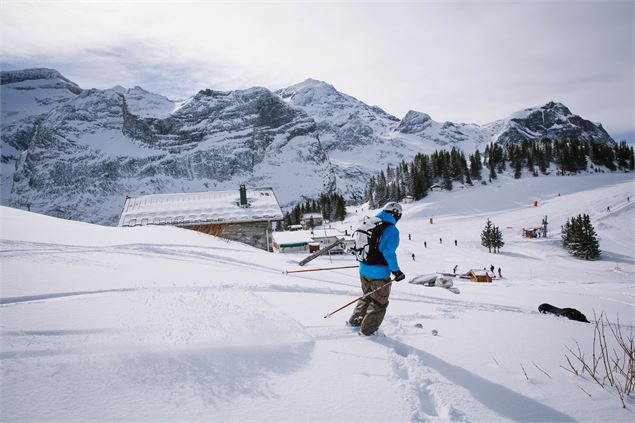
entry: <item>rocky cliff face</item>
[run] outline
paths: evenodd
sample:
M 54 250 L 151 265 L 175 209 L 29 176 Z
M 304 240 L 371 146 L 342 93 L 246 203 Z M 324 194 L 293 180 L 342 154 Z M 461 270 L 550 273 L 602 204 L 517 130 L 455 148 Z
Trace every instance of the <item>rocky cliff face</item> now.
M 323 192 L 337 190 L 349 197 L 360 199 L 369 176 L 390 164 L 410 159 L 417 153 L 456 146 L 470 153 L 490 142 L 505 143 L 544 137 L 590 139 L 613 142 L 604 129 L 573 114 L 563 104 L 553 103 L 519 112 L 507 118 L 484 126 L 449 122 L 437 123 L 424 113 L 409 111 L 401 121 L 375 106 L 369 106 L 323 82 L 310 80 L 273 93 L 263 87 L 225 92 L 204 89 L 184 102 L 178 103 L 138 87 L 84 90 L 55 71 L 48 69 L 2 72 L 2 134 L 2 203 L 43 213 L 98 223 L 115 224 L 126 195 L 236 188 L 241 182 L 251 186 L 272 186 L 283 206 L 304 196 L 314 197 Z
M 522 142 L 524 140 L 538 140 L 542 138 L 548 138 L 556 140 L 564 140 L 577 139 L 583 141 L 593 140 L 612 144 L 614 141 L 601 125 L 591 122 L 571 113 L 569 109 L 561 103 L 550 102 L 540 107 L 530 108 L 518 112 L 505 119 L 497 121 L 483 127 L 484 131 L 490 139 L 502 144 Z
M 117 87 L 107 90 L 84 90 L 61 99 L 50 109 L 31 109 L 30 117 L 15 124 L 29 133 L 19 144 L 14 137 L 6 137 L 3 127 L 2 143 L 14 146 L 14 154 L 6 156 L 5 179 L 12 185 L 2 203 L 59 216 L 99 223 L 115 223 L 125 196 L 149 193 L 236 188 L 242 181 L 252 186 L 272 185 L 282 202 L 294 200 L 299 192 L 314 195 L 334 189 L 334 175 L 328 158 L 318 140 L 315 121 L 300 110 L 291 107 L 274 94 L 263 88 L 229 92 L 201 91 L 178 107 L 164 98 L 137 88 L 129 90 Z M 14 90 L 15 78 L 3 76 L 3 92 Z M 289 179 L 296 185 L 290 186 Z

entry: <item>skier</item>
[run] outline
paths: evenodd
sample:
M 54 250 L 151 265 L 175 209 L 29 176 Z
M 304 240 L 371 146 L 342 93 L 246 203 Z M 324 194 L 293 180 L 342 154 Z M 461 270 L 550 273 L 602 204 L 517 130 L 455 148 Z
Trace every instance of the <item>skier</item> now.
M 376 216 L 383 221 L 379 236 L 371 238 L 371 242 L 366 262 L 360 262 L 359 267 L 362 292 L 367 293 L 380 287 L 390 280 L 391 272 L 394 276 L 394 280 L 399 281 L 405 279 L 404 273 L 400 270 L 396 254 L 396 250 L 399 244 L 399 231 L 395 226 L 402 214 L 402 208 L 400 204 L 395 202 L 388 202 Z M 390 285 L 359 301 L 347 323 L 352 326 L 359 326 L 361 334 L 367 336 L 374 334 L 382 323 L 389 303 Z
M 491 273 L 494 274 L 494 269 L 496 268 L 492 265 L 491 264 L 490 269 Z
M 607 206 L 607 212 L 610 212 L 610 206 Z
M 415 261 L 415 253 L 412 253 L 411 256 L 413 261 Z
M 408 237 L 408 239 L 411 240 L 411 235 L 409 232 Z
M 428 242 L 424 241 L 424 248 L 427 248 L 427 243 Z
M 441 245 L 442 243 L 442 239 L 440 236 L 439 241 Z
M 503 278 L 502 277 L 501 267 L 498 267 L 498 274 L 499 278 Z
M 457 244 L 457 240 L 454 240 L 454 241 L 455 246 L 459 245 Z
M 456 275 L 456 270 L 457 272 L 458 265 L 455 265 L 453 269 L 453 274 Z

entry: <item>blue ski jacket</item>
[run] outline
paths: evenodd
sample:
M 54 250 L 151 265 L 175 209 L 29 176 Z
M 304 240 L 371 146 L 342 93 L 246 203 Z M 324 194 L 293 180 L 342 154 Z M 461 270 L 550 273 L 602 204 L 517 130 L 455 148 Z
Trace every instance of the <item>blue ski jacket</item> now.
M 384 211 L 382 211 L 375 216 L 386 222 L 393 224 L 386 227 L 383 232 L 379 244 L 379 250 L 384 257 L 388 265 L 369 265 L 359 262 L 359 269 L 360 275 L 370 279 L 386 279 L 390 278 L 391 272 L 395 272 L 400 270 L 396 255 L 396 251 L 400 240 L 399 231 L 396 227 L 396 221 L 392 215 Z

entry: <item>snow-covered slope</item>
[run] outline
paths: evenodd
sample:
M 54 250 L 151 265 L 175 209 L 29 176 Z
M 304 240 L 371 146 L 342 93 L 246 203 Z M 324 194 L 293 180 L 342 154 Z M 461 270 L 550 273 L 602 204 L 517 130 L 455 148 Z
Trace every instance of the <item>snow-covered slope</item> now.
M 310 79 L 274 93 L 262 87 L 224 92 L 205 89 L 183 102 L 176 102 L 138 87 L 83 90 L 53 69 L 2 72 L 2 192 L 1 203 L 52 215 L 98 223 L 115 223 L 126 196 L 153 193 L 202 191 L 216 189 L 236 189 L 239 184 L 273 187 L 283 206 L 326 192 L 338 191 L 350 199 L 361 201 L 369 177 L 388 165 L 410 160 L 418 153 L 456 147 L 470 153 L 490 142 L 517 142 L 523 139 L 540 137 L 594 139 L 613 142 L 601 127 L 574 115 L 562 104 L 552 103 L 515 114 L 508 118 L 484 126 L 449 122 L 437 123 L 426 114 L 412 111 L 400 121 L 376 106 L 369 106 L 323 82 Z
M 304 255 L 273 254 L 176 227 L 113 228 L 53 218 L 4 207 L 0 208 L 1 279 L 0 406 L 3 421 L 294 421 L 489 422 L 528 421 L 631 422 L 635 416 L 632 396 L 623 410 L 614 390 L 601 388 L 589 378 L 566 372 L 565 345 L 574 348 L 576 340 L 588 358 L 592 348 L 593 325 L 537 313 L 537 306 L 544 302 L 578 309 L 591 319 L 602 311 L 614 322 L 618 315 L 625 331 L 635 325 L 635 187 L 631 174 L 608 174 L 588 176 L 532 178 L 520 181 L 499 176 L 499 183 L 446 193 L 433 193 L 421 202 L 405 205 L 398 259 L 408 277 L 442 271 L 501 266 L 504 278 L 485 285 L 454 279 L 460 293 L 404 283 L 394 284 L 382 336 L 363 338 L 344 326 L 350 307 L 326 320 L 322 316 L 361 294 L 355 269 L 289 274 Z M 589 262 L 573 259 L 559 245 L 559 227 L 568 216 L 588 212 L 599 236 L 602 260 Z M 480 244 L 480 232 L 488 217 L 505 232 L 502 254 L 489 254 Z M 548 214 L 550 237 L 530 240 L 520 237 L 520 228 L 537 225 Z M 309 269 L 355 263 L 350 256 L 323 257 L 307 265 Z M 344 227 L 349 228 L 366 210 L 352 208 Z

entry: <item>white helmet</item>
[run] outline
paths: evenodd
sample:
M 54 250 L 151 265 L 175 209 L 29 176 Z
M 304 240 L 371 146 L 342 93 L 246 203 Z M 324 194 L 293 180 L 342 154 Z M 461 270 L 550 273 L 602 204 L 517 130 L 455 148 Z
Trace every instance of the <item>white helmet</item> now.
M 382 209 L 384 211 L 391 214 L 395 219 L 395 220 L 399 220 L 401 218 L 402 214 L 402 207 L 399 203 L 395 202 L 387 202 Z

